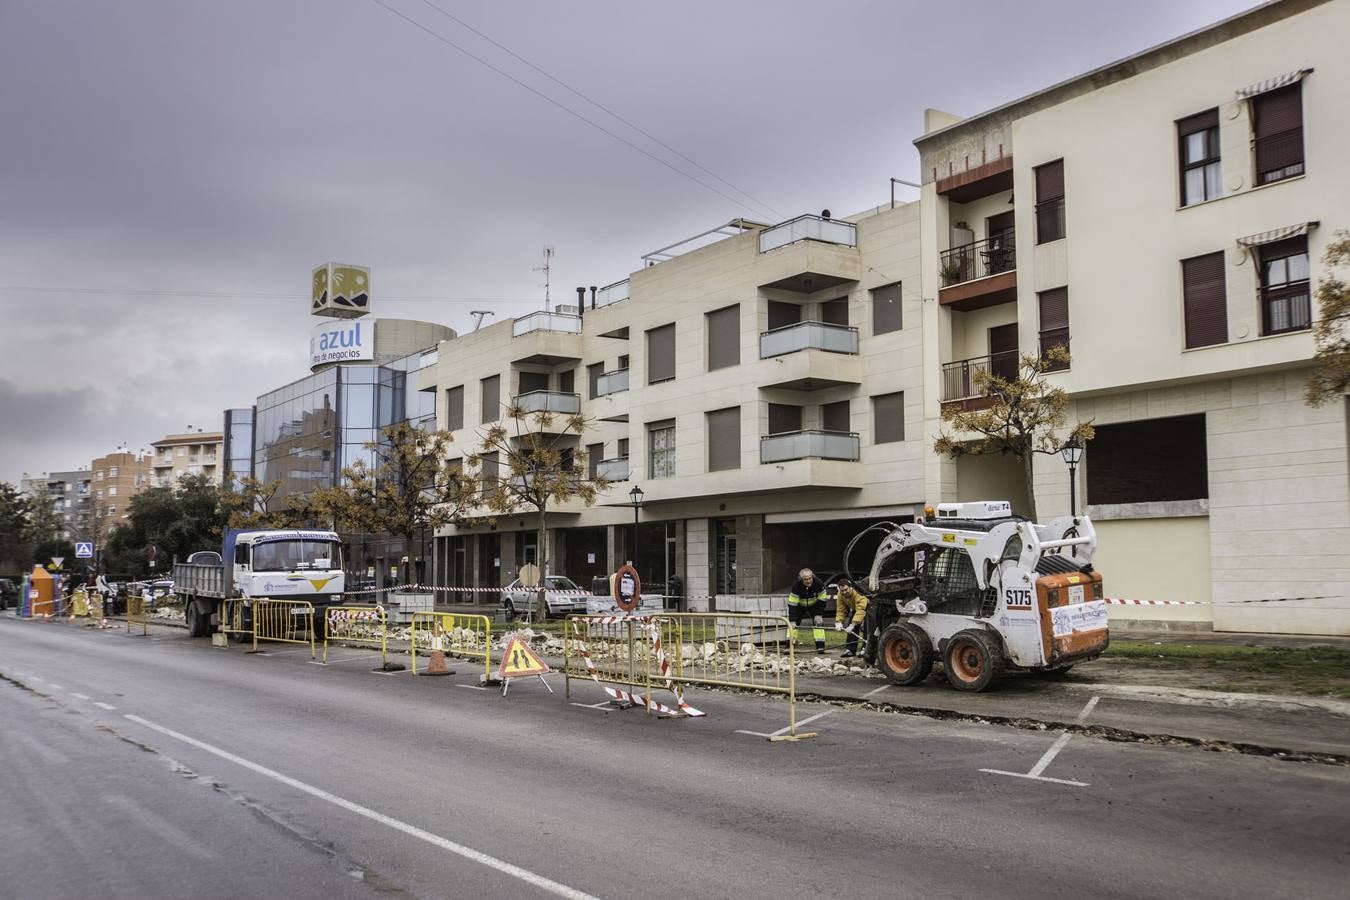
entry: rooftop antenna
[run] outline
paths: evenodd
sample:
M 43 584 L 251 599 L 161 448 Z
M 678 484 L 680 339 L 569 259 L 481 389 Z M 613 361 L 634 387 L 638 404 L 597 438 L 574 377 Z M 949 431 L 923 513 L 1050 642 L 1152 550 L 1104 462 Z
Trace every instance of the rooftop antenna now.
M 555 249 L 552 245 L 548 245 L 543 248 L 544 264 L 540 267 L 535 267 L 533 271 L 542 271 L 545 276 L 545 281 L 543 285 L 545 288 L 545 312 L 551 312 L 550 281 L 551 258 L 555 255 Z
M 474 310 L 469 313 L 475 317 L 474 331 L 480 330 L 484 317 L 488 316 L 495 315 L 495 312 L 488 310 Z

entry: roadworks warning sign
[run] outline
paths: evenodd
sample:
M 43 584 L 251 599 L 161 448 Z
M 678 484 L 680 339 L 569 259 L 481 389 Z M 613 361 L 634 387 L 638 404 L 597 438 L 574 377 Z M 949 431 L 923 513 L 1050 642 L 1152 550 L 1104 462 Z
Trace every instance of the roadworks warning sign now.
M 550 672 L 550 669 L 519 636 L 513 636 L 507 644 L 499 667 L 499 678 L 504 679 L 540 675 Z

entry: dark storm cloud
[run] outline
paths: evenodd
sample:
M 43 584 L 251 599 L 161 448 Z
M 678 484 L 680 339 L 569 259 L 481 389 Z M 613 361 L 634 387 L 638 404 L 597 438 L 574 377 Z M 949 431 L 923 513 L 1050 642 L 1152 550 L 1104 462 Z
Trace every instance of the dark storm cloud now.
M 73 464 L 126 440 L 136 447 L 184 425 L 217 423 L 221 411 L 304 374 L 308 323 L 303 296 L 311 266 L 330 259 L 371 265 L 378 314 L 468 325 L 468 309 L 493 307 L 502 316 L 538 305 L 540 248 L 555 244 L 554 298 L 570 296 L 572 285 L 615 282 L 637 266 L 640 254 L 740 214 L 762 219 L 820 209 L 857 210 L 885 200 L 889 176 L 916 177 L 913 146 L 925 105 L 970 114 L 1238 11 L 1238 2 L 1099 4 L 1065 2 L 916 4 L 876 2 L 490 4 L 385 0 L 391 6 L 739 202 L 682 177 L 415 28 L 370 0 L 71 1 L 0 3 L 0 198 L 0 416 L 0 478 Z M 754 201 L 647 140 L 437 12 L 439 5 L 752 194 Z M 79 430 L 41 425 L 20 438 L 11 419 L 73 404 L 86 424 Z M 380 302 L 390 296 L 455 298 L 434 303 Z M 79 288 L 84 293 L 18 290 L 20 286 Z

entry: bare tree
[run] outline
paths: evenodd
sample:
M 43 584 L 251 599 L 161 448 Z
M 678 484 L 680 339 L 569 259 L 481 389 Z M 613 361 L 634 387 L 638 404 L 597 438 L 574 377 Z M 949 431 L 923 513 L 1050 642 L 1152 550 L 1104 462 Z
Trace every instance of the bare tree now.
M 1350 331 L 1346 330 L 1350 318 L 1350 285 L 1333 274 L 1328 274 L 1319 280 L 1316 295 L 1318 303 L 1318 317 L 1314 331 L 1316 350 L 1314 358 L 1316 365 L 1306 382 L 1305 396 L 1309 405 L 1320 406 L 1350 393 Z M 1334 242 L 1329 243 L 1322 260 L 1329 269 L 1350 264 L 1350 232 L 1343 230 L 1336 233 Z

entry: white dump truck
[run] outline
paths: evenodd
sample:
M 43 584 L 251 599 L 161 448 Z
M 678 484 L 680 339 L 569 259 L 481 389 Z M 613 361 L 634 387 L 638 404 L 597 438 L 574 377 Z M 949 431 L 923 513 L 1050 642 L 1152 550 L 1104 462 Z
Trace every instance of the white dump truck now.
M 1067 672 L 1075 663 L 1096 658 L 1106 649 L 1109 639 L 1101 573 L 1091 567 L 1098 539 L 1087 516 L 1065 516 L 1041 526 L 1013 514 L 1007 500 L 943 504 L 920 521 L 891 527 L 878 548 L 864 586 L 870 597 L 866 655 L 896 684 L 911 685 L 927 679 L 936 660 L 941 660 L 948 682 L 963 691 L 985 691 L 1004 671 L 1023 670 L 1057 675 Z
M 203 551 L 192 554 L 187 562 L 175 564 L 173 571 L 175 593 L 184 600 L 187 626 L 192 637 L 206 636 L 218 628 L 222 600 L 240 598 L 304 599 L 313 603 L 315 628 L 322 629 L 327 606 L 341 604 L 344 587 L 341 541 L 336 532 L 307 530 L 230 530 L 225 535 L 221 552 Z

